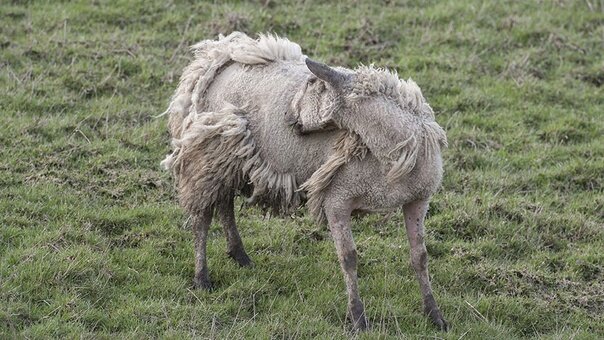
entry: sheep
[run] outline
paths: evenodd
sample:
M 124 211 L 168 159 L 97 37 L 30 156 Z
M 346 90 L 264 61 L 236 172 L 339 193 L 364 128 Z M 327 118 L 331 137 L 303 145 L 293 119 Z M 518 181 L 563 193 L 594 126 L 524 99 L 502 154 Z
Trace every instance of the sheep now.
M 235 195 L 245 196 L 246 201 L 280 213 L 288 214 L 305 202 L 314 220 L 328 225 L 344 277 L 348 296 L 348 316 L 355 330 L 364 330 L 368 324 L 359 292 L 357 274 L 357 254 L 350 225 L 352 212 L 385 212 L 403 208 L 412 262 L 419 283 L 425 313 L 437 327 L 446 331 L 448 326 L 434 298 L 427 270 L 427 253 L 424 241 L 424 222 L 429 200 L 440 185 L 443 173 L 441 150 L 447 144 L 445 132 L 436 122 L 433 111 L 414 82 L 401 80 L 395 72 L 368 66 L 351 69 L 327 66 L 303 56 L 299 45 L 277 36 L 261 35 L 255 40 L 238 31 L 214 40 L 205 40 L 191 47 L 195 58 L 185 69 L 167 110 L 173 151 L 161 164 L 174 174 L 180 204 L 189 215 L 194 233 L 195 271 L 193 283 L 196 288 L 211 289 L 206 256 L 208 229 L 215 213 L 221 222 L 227 241 L 227 254 L 243 267 L 251 265 L 235 223 L 233 204 Z

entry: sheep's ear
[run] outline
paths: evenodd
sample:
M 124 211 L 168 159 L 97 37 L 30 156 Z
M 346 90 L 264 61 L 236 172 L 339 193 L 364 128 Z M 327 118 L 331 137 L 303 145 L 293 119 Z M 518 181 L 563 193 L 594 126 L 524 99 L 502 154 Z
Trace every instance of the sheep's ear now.
M 342 88 L 350 79 L 350 75 L 344 73 L 336 70 L 322 63 L 316 62 L 308 58 L 307 57 L 305 61 L 309 70 L 316 76 L 320 79 L 328 83 L 334 87 L 338 88 Z

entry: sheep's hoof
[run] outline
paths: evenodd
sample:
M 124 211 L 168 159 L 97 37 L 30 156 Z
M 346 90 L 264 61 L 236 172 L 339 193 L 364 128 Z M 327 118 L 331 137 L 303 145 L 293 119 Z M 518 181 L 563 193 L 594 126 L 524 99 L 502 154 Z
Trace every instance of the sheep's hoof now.
M 355 322 L 353 324 L 353 331 L 358 332 L 362 332 L 367 330 L 368 328 L 368 323 L 365 317 L 363 316 Z
M 253 266 L 253 263 L 249 257 L 243 249 L 235 249 L 237 250 L 232 250 L 227 252 L 227 255 L 235 261 L 242 267 L 249 267 Z
M 214 290 L 213 289 L 213 285 L 209 279 L 205 278 L 206 279 L 199 278 L 195 278 L 193 281 L 193 285 L 194 289 L 202 289 L 208 291 Z
M 352 324 L 352 327 L 355 332 L 364 331 L 368 328 L 368 323 L 367 319 L 365 315 L 363 306 L 361 304 L 353 306 L 349 310 L 349 318 Z
M 428 311 L 425 311 L 428 316 L 429 316 L 431 321 L 437 326 L 440 331 L 447 332 L 449 329 L 449 325 L 444 318 L 441 312 L 437 307 L 436 309 L 432 309 Z

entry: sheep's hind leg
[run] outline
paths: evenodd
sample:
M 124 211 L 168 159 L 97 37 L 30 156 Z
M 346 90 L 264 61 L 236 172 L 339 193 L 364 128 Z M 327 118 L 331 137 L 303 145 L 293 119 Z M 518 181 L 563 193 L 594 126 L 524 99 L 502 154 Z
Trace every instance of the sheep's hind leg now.
M 411 262 L 416 274 L 419 283 L 423 301 L 424 313 L 430 317 L 431 321 L 443 331 L 447 331 L 449 326 L 445 320 L 434 298 L 429 278 L 427 262 L 427 252 L 424 241 L 424 220 L 428 205 L 428 201 L 423 200 L 407 204 L 403 208 L 408 239 L 410 244 Z
M 212 219 L 212 215 L 213 211 L 212 207 L 208 207 L 193 215 L 192 216 L 192 225 L 195 238 L 194 248 L 195 254 L 195 271 L 193 283 L 195 289 L 203 289 L 210 290 L 212 287 L 209 277 L 206 255 L 206 248 L 208 232 Z
M 325 210 L 332 237 L 334 241 L 338 257 L 345 280 L 348 296 L 348 312 L 355 330 L 365 330 L 367 327 L 367 321 L 364 310 L 364 307 L 360 299 L 358 286 L 357 267 L 357 253 L 351 230 L 350 223 L 351 218 L 350 216 L 352 208 L 349 206 L 339 208 L 327 207 Z
M 250 259 L 245 251 L 242 241 L 237 228 L 234 212 L 234 200 L 233 195 L 230 195 L 220 202 L 217 207 L 217 213 L 225 234 L 227 241 L 227 254 L 241 266 L 243 267 L 252 265 L 253 263 Z

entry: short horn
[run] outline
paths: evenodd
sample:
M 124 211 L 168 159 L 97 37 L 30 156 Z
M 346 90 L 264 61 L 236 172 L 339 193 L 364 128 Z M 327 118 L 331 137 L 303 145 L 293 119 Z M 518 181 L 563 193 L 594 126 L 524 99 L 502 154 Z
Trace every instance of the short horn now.
M 305 61 L 308 68 L 314 75 L 335 87 L 338 88 L 342 87 L 349 80 L 350 76 L 342 72 L 338 71 L 331 67 L 322 63 L 313 61 L 307 57 Z

